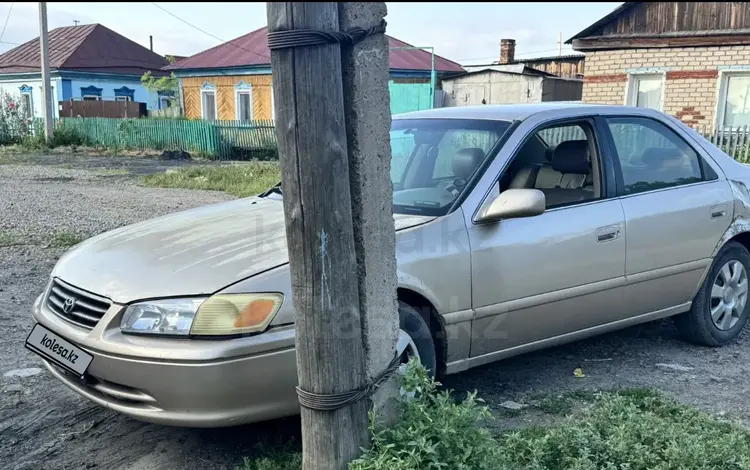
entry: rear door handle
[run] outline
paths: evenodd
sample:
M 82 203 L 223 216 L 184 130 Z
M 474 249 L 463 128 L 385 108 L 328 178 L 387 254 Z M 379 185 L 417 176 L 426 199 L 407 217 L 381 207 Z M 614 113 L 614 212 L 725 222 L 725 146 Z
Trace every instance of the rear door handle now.
M 722 204 L 720 205 L 716 205 L 711 207 L 710 211 L 711 211 L 711 219 L 724 217 L 726 214 L 726 204 Z
M 609 226 L 605 227 L 602 227 L 596 230 L 596 236 L 598 242 L 605 242 L 613 240 L 619 238 L 620 230 L 620 226 Z

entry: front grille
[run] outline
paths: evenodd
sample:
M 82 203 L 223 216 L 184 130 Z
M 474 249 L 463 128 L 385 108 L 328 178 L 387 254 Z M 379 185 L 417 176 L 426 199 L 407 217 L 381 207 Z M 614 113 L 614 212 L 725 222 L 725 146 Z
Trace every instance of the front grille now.
M 58 279 L 53 279 L 46 302 L 48 308 L 57 315 L 67 321 L 84 328 L 91 329 L 96 325 L 110 307 L 111 303 L 108 299 L 91 294 L 64 282 Z

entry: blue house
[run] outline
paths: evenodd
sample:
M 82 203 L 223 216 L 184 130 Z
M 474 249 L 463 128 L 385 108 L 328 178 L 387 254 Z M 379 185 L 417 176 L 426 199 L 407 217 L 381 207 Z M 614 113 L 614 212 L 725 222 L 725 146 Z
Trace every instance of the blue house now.
M 160 97 L 154 93 L 149 93 L 141 84 L 141 76 L 149 70 L 156 77 L 167 75 L 161 69 L 169 63 L 165 58 L 100 24 L 90 24 L 57 28 L 49 32 L 50 79 L 53 99 L 53 116 L 59 117 L 59 101 L 78 100 L 101 100 L 147 102 L 147 109 L 159 109 L 167 104 L 167 97 Z M 31 116 L 42 117 L 42 85 L 40 69 L 40 45 L 38 37 L 0 55 L 0 92 L 6 92 L 20 98 Z

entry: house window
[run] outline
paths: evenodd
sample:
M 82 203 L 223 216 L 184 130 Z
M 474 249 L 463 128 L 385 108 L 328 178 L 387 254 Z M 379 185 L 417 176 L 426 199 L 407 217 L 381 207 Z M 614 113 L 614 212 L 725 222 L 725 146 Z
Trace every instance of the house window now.
M 33 104 L 32 87 L 26 85 L 20 86 L 21 98 L 21 104 L 23 116 L 29 118 L 33 116 L 34 112 L 33 108 Z
M 166 109 L 171 107 L 171 101 L 170 97 L 166 96 L 160 96 L 159 99 L 159 108 L 162 109 Z
M 102 88 L 98 88 L 92 85 L 88 87 L 81 87 L 81 95 L 82 99 L 86 101 L 97 100 L 101 100 Z
M 115 101 L 134 101 L 134 94 L 135 90 L 124 86 L 114 90 L 115 96 Z
M 750 74 L 724 74 L 721 81 L 719 108 L 719 117 L 718 124 L 723 128 L 738 128 L 743 126 L 750 125 Z
M 656 75 L 638 75 L 630 75 L 629 90 L 627 101 L 627 105 L 632 106 L 648 108 L 657 110 L 661 110 L 664 79 L 664 75 L 660 74 Z
M 253 109 L 252 90 L 252 86 L 241 80 L 235 87 L 235 101 L 236 119 L 240 121 L 249 121 L 253 119 Z
M 218 112 L 217 108 L 216 91 L 216 86 L 208 82 L 204 82 L 201 88 L 201 115 L 203 119 L 212 121 L 217 119 Z

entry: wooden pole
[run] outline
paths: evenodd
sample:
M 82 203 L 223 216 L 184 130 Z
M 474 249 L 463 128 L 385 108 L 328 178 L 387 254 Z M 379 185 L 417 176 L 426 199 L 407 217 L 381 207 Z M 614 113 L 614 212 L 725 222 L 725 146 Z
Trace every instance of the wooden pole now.
M 44 128 L 45 142 L 49 143 L 53 133 L 52 99 L 50 89 L 49 63 L 48 52 L 48 39 L 47 16 L 46 2 L 39 2 L 39 9 L 40 41 L 42 93 L 42 103 L 44 123 Z
M 319 395 L 346 392 L 364 387 L 370 378 L 384 370 L 394 355 L 398 326 L 396 310 L 395 240 L 392 215 L 392 191 L 389 178 L 390 152 L 388 133 L 390 122 L 388 91 L 388 51 L 386 38 L 382 34 L 367 39 L 348 52 L 336 44 L 275 50 L 271 54 L 277 135 L 282 172 L 282 185 L 296 322 L 296 347 L 299 388 Z M 301 410 L 304 470 L 344 470 L 368 443 L 368 399 L 335 411 Z M 269 32 L 297 29 L 340 31 L 340 20 L 353 26 L 357 22 L 383 19 L 386 11 L 384 3 L 268 2 L 267 9 Z

